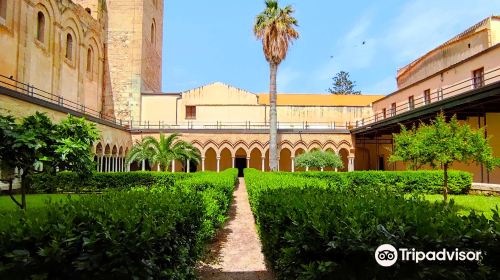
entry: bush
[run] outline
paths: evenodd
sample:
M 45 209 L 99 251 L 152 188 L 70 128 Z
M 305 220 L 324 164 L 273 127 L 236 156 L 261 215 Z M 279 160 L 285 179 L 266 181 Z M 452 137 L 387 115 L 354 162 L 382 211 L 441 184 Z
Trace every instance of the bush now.
M 443 190 L 443 171 L 355 171 L 353 172 L 303 172 L 291 173 L 296 176 L 311 178 L 318 178 L 326 180 L 330 183 L 338 186 L 342 185 L 347 186 L 357 186 L 369 188 L 375 188 L 392 186 L 405 192 L 419 192 L 429 194 L 440 194 Z M 470 190 L 472 183 L 472 174 L 462 171 L 449 171 L 449 177 L 448 181 L 450 194 L 465 194 Z
M 138 187 L 123 191 L 110 190 L 101 194 L 92 194 L 82 195 L 65 203 L 50 202 L 43 210 L 35 212 L 17 212 L 0 213 L 0 279 L 188 279 L 194 277 L 194 266 L 201 257 L 206 244 L 213 237 L 215 230 L 225 220 L 237 173 L 235 169 L 219 173 L 202 173 L 173 182 L 171 186 L 154 185 L 150 187 Z
M 195 173 L 148 172 L 140 171 L 136 172 L 93 173 L 90 178 L 86 178 L 82 181 L 78 174 L 71 172 L 60 172 L 55 175 L 43 174 L 38 174 L 34 176 L 30 193 L 49 193 L 72 192 L 77 192 L 100 191 L 108 189 L 127 189 L 131 187 L 140 186 L 150 187 L 154 185 L 160 185 L 168 187 L 172 186 L 176 180 L 191 176 Z
M 489 220 L 472 212 L 467 216 L 459 216 L 456 212 L 456 208 L 442 203 L 431 203 L 417 196 L 405 199 L 405 194 L 392 188 L 368 188 L 356 185 L 346 188 L 342 184 L 325 186 L 325 180 L 316 187 L 302 177 L 290 174 L 266 174 L 253 170 L 246 170 L 245 176 L 253 212 L 256 218 L 265 256 L 272 266 L 279 279 L 496 279 L 500 276 L 498 266 L 500 259 L 500 218 L 497 213 Z M 374 253 L 379 244 L 391 244 L 398 248 L 413 248 L 424 251 L 436 251 L 446 248 L 452 250 L 456 248 L 463 250 L 482 251 L 482 262 L 423 262 L 418 264 L 398 261 L 394 266 L 387 268 L 379 266 L 374 259 Z M 317 184 L 323 180 L 312 177 Z

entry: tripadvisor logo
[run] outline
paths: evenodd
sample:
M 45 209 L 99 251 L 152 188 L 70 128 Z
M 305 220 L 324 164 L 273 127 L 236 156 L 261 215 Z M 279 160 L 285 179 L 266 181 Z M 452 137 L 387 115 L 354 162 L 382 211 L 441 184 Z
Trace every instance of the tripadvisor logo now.
M 481 251 L 461 251 L 456 248 L 452 250 L 443 249 L 438 251 L 419 251 L 414 248 L 410 249 L 406 248 L 401 248 L 397 249 L 393 246 L 389 244 L 383 244 L 376 249 L 374 257 L 377 262 L 380 266 L 389 267 L 395 264 L 398 260 L 403 261 L 408 261 L 418 263 L 422 261 L 480 261 L 481 257 Z

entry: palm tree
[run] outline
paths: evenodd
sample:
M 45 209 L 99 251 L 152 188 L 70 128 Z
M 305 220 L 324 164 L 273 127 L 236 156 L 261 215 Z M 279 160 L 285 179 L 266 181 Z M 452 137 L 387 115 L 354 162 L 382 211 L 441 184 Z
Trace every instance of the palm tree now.
M 151 136 L 143 138 L 142 142 L 138 142 L 132 149 L 127 158 L 128 163 L 135 160 L 143 160 L 147 159 L 152 164 L 158 164 L 159 170 L 167 171 L 173 160 L 191 160 L 199 164 L 201 157 L 197 149 L 192 146 L 191 144 L 181 140 L 177 141 L 180 134 L 176 133 L 166 136 L 162 132 L 160 135 L 159 140 Z
M 143 138 L 140 142 L 136 140 L 136 142 L 128 154 L 126 160 L 127 164 L 129 164 L 136 161 L 141 162 L 142 162 L 142 171 L 145 171 L 145 161 L 150 159 L 151 155 L 152 155 L 152 151 L 149 145 L 146 141 L 146 138 Z
M 289 5 L 281 9 L 276 0 L 266 0 L 266 9 L 256 17 L 254 28 L 254 33 L 257 38 L 262 41 L 264 55 L 270 66 L 270 170 L 275 172 L 278 168 L 277 139 L 277 121 L 276 98 L 276 77 L 279 64 L 285 59 L 290 43 L 299 37 L 299 33 L 293 27 L 298 26 L 298 22 L 292 15 L 294 11 L 293 7 Z

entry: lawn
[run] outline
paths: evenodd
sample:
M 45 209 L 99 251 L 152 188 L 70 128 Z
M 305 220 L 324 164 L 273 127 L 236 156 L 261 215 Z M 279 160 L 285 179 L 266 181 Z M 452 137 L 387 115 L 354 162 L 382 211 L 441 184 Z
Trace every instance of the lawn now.
M 34 209 L 43 207 L 48 200 L 57 201 L 64 201 L 68 198 L 69 194 L 33 194 L 31 195 L 27 195 L 26 198 L 27 210 Z M 0 196 L 0 211 L 11 210 L 15 210 L 13 209 L 19 208 L 12 200 L 8 195 L 3 195 L 5 196 Z M 21 195 L 15 195 L 16 199 L 20 202 L 21 198 Z M 72 195 L 73 198 L 78 196 L 76 195 Z
M 470 210 L 474 210 L 478 213 L 483 213 L 487 218 L 491 218 L 494 213 L 490 210 L 498 206 L 500 210 L 500 196 L 469 195 L 449 195 L 449 199 L 453 199 L 455 202 L 455 206 L 457 206 L 460 214 L 469 214 Z M 432 195 L 426 195 L 425 197 L 430 201 L 442 201 L 444 196 L 437 194 Z

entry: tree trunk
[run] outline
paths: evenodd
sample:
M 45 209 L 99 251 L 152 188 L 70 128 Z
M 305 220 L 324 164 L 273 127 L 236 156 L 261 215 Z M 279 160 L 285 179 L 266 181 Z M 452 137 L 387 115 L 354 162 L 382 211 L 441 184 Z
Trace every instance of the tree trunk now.
M 29 185 L 29 180 L 28 171 L 25 169 L 23 169 L 21 177 L 21 209 L 26 210 L 26 190 Z
M 142 160 L 142 171 L 145 171 L 145 160 Z
M 13 184 L 13 180 L 9 180 L 9 195 L 13 202 L 17 205 L 22 209 L 22 204 L 18 202 L 12 193 Z
M 277 135 L 277 110 L 276 106 L 277 94 L 276 80 L 278 65 L 271 62 L 270 65 L 270 116 L 269 114 L 270 122 L 270 141 L 269 145 L 270 145 L 269 149 L 270 153 L 269 155 L 270 171 L 278 171 L 278 166 Z
M 444 164 L 444 188 L 443 192 L 444 200 L 445 204 L 447 202 L 448 190 L 448 164 Z

